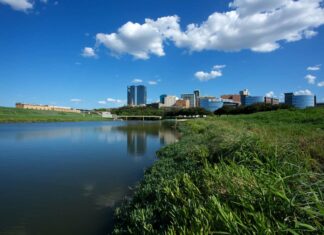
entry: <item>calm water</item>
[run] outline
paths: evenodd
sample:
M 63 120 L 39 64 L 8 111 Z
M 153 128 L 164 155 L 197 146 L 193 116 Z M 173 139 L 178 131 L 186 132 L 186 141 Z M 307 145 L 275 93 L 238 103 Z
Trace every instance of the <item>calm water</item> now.
M 0 235 L 98 235 L 107 234 L 112 228 L 112 217 L 114 208 L 129 191 L 129 187 L 135 185 L 143 176 L 144 170 L 152 165 L 156 158 L 154 153 L 162 146 L 176 141 L 176 133 L 164 124 L 160 122 L 87 122 L 83 123 L 53 123 L 31 124 L 0 124 Z

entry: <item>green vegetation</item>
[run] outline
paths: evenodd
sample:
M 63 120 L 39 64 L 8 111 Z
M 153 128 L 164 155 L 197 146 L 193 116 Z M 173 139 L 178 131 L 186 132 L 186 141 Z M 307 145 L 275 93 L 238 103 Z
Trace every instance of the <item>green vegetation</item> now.
M 283 109 L 295 109 L 290 106 L 285 104 L 274 105 L 261 103 L 257 103 L 259 104 L 255 104 L 248 106 L 230 107 L 226 106 L 219 109 L 214 112 L 214 114 L 219 115 L 224 115 L 224 114 L 228 115 L 247 114 L 255 113 L 260 112 L 269 111 L 273 111 Z
M 164 111 L 165 110 L 151 107 L 130 107 L 126 106 L 124 107 L 113 109 L 112 108 L 111 113 L 114 114 L 126 116 L 135 116 L 139 115 L 154 116 L 162 116 L 164 115 Z
M 10 108 L 0 107 L 0 123 L 4 123 L 27 122 L 63 122 L 86 121 L 94 121 L 107 120 L 96 114 L 86 114 L 70 113 L 50 111 L 46 111 L 32 110 L 22 109 Z
M 324 208 L 323 199 L 324 179 L 323 174 L 324 166 L 324 108 L 301 110 L 282 110 L 245 115 L 212 117 L 202 120 L 193 120 L 181 124 L 180 128 L 183 136 L 179 142 L 165 147 L 158 152 L 159 160 L 146 172 L 143 180 L 134 192 L 132 199 L 125 201 L 120 208 L 116 208 L 116 219 L 115 234 L 309 234 L 324 234 Z
M 122 107 L 120 108 L 113 109 L 112 108 L 111 113 L 119 115 L 132 116 L 132 115 L 137 116 L 145 115 L 148 116 L 161 116 L 165 118 L 168 117 L 173 117 L 181 115 L 187 115 L 185 116 L 194 115 L 211 115 L 212 113 L 202 108 L 192 108 L 184 109 L 164 108 L 160 108 L 160 109 L 152 107 Z M 104 111 L 102 108 L 100 111 Z

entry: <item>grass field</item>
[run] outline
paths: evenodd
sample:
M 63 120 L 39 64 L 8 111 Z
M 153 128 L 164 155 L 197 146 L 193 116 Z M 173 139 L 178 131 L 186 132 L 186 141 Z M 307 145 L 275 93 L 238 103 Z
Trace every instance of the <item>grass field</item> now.
M 132 199 L 125 200 L 121 207 L 117 208 L 115 214 L 116 219 L 115 234 L 324 234 L 324 206 L 323 202 L 324 182 L 324 108 L 314 108 L 303 110 L 283 110 L 245 115 L 213 117 L 202 120 L 194 120 L 181 124 L 180 129 L 183 136 L 179 142 L 165 147 L 158 152 L 159 160 L 146 172 L 143 180 L 134 191 Z
M 5 123 L 28 122 L 63 122 L 86 121 L 95 121 L 108 120 L 102 118 L 99 115 L 91 114 L 92 115 L 86 114 L 70 113 L 50 111 L 45 111 L 31 110 L 11 108 L 0 107 L 0 123 Z

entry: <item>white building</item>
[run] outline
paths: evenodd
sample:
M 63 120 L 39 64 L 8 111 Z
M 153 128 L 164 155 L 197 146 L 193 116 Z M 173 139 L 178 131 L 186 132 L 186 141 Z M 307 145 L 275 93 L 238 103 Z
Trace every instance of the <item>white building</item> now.
M 175 96 L 166 96 L 164 99 L 164 106 L 167 107 L 171 107 L 176 103 L 177 97 Z

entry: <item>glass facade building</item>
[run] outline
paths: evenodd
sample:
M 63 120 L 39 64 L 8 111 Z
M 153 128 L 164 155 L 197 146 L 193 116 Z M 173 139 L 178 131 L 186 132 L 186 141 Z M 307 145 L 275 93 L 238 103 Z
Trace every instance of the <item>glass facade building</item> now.
M 162 94 L 160 97 L 160 103 L 164 104 L 165 100 L 165 96 L 166 97 L 168 96 L 166 94 Z
M 138 86 L 131 86 L 127 87 L 127 102 L 128 106 L 145 105 L 147 101 L 147 94 L 146 87 L 142 85 Z
M 292 105 L 297 108 L 303 109 L 309 107 L 314 107 L 315 105 L 315 99 L 313 95 L 293 95 L 292 98 Z
M 190 104 L 190 107 L 196 107 L 196 102 L 195 95 L 193 94 L 182 94 L 181 97 L 181 99 L 185 100 L 189 100 Z
M 262 96 L 243 96 L 242 99 L 243 99 L 242 104 L 246 106 L 247 106 L 259 103 L 264 103 L 264 97 Z
M 146 105 L 147 101 L 147 91 L 145 86 L 141 85 L 140 85 L 138 86 L 137 87 L 137 96 L 136 105 Z
M 209 97 L 200 97 L 199 102 L 200 107 L 205 109 L 211 112 L 213 112 L 223 107 L 224 103 L 222 101 L 215 99 L 217 98 Z

